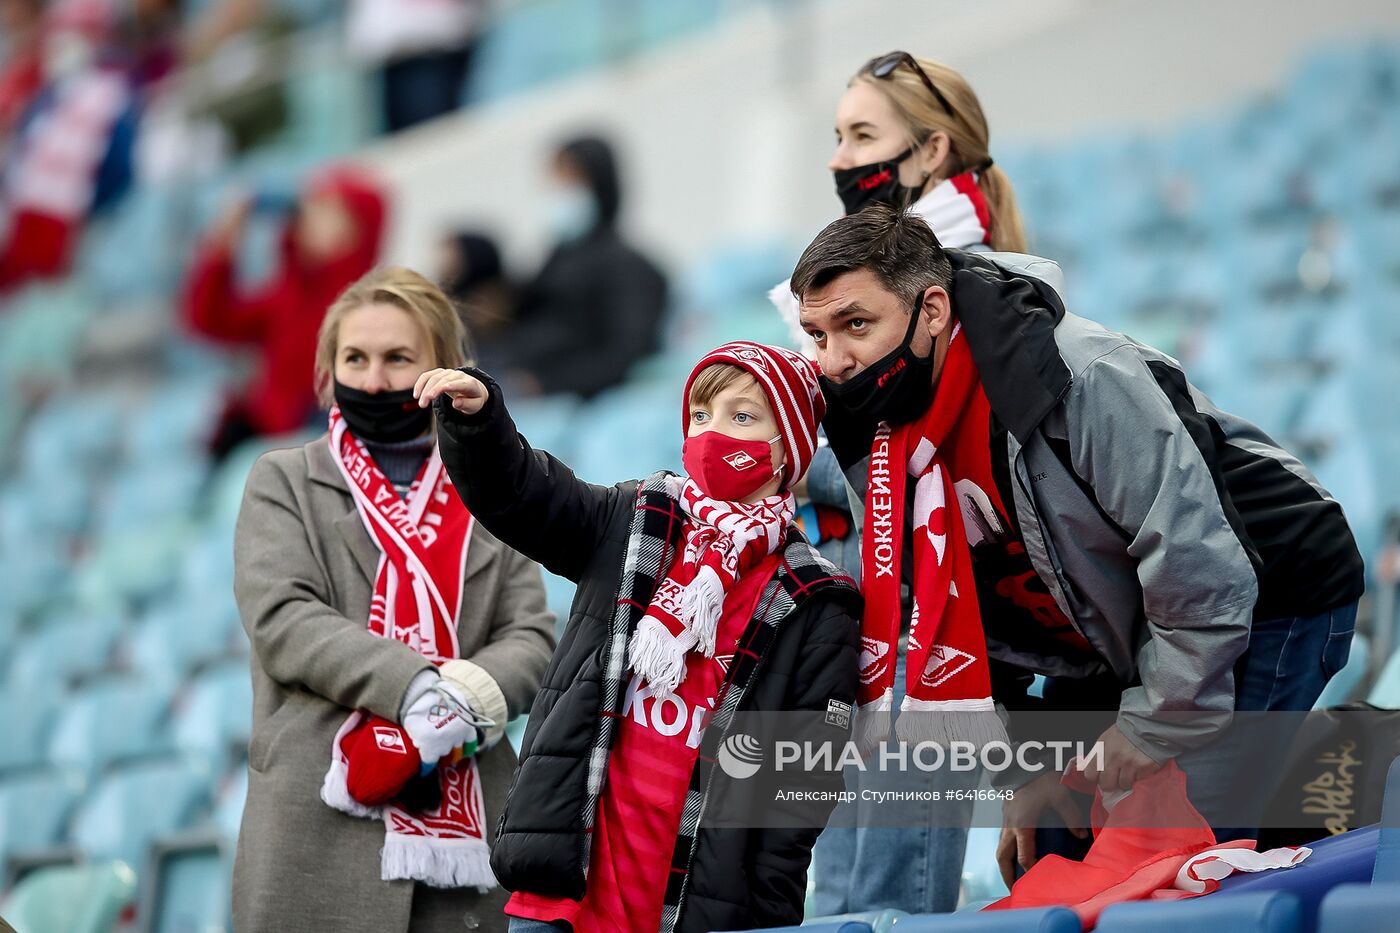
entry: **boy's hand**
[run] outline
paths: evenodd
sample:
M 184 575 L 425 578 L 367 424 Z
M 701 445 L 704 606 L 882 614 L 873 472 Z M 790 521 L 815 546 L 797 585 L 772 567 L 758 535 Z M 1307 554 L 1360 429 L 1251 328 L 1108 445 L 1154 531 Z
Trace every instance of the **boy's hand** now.
M 434 369 L 421 374 L 413 388 L 420 407 L 428 407 L 438 397 L 444 395 L 448 396 L 454 409 L 465 415 L 475 414 L 483 408 L 488 399 L 489 393 L 487 388 L 479 379 L 455 369 Z

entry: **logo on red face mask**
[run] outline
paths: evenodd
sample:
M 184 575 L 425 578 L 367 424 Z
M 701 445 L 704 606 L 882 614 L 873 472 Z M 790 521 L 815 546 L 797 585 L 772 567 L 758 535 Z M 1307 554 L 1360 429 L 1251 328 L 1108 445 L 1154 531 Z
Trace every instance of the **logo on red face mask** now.
M 729 464 L 735 471 L 742 472 L 751 468 L 757 465 L 757 461 L 747 453 L 743 451 L 738 451 L 724 457 L 725 462 Z

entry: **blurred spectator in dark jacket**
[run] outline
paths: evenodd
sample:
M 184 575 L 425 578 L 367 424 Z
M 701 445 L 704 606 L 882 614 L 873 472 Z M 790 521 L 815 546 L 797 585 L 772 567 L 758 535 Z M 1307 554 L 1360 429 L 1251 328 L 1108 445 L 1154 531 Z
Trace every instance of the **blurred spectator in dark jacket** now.
M 392 133 L 455 110 L 461 105 L 466 75 L 485 16 L 485 0 L 351 0 L 348 23 L 348 41 L 351 51 L 360 61 L 379 70 L 384 128 Z
M 498 246 L 489 235 L 474 231 L 460 231 L 443 238 L 439 245 L 437 272 L 439 285 L 457 307 L 471 342 L 471 355 L 478 367 L 489 370 L 502 362 L 502 342 L 508 332 L 515 296 L 504 270 Z
M 225 215 L 199 250 L 185 288 L 182 312 L 193 331 L 227 344 L 252 346 L 259 356 L 259 365 L 252 379 L 230 403 L 210 446 L 218 459 L 249 437 L 296 431 L 317 410 L 313 374 L 318 330 L 326 309 L 345 288 L 376 265 L 386 222 L 386 200 L 379 183 L 355 169 L 342 166 L 324 170 L 309 182 L 283 228 L 281 265 L 266 284 L 249 293 L 236 283 L 236 254 L 249 214 L 259 206 L 259 199 L 244 200 Z
M 622 191 L 612 146 L 598 137 L 581 137 L 559 147 L 551 164 L 550 222 L 557 241 L 540 272 L 523 288 L 509 342 L 517 384 L 546 394 L 575 393 L 587 399 L 623 381 L 634 363 L 659 349 L 661 328 L 667 297 L 667 279 L 652 261 L 630 245 L 616 228 Z

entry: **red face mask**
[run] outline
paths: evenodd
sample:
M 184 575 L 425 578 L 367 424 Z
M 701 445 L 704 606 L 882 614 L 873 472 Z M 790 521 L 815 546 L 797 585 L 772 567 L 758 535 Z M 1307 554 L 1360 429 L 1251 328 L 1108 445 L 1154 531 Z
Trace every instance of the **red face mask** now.
M 777 472 L 772 465 L 772 445 L 781 435 L 769 441 L 739 439 L 711 430 L 685 439 L 683 446 L 683 463 L 685 470 L 707 496 L 720 501 L 740 501 L 751 495 L 768 482 Z

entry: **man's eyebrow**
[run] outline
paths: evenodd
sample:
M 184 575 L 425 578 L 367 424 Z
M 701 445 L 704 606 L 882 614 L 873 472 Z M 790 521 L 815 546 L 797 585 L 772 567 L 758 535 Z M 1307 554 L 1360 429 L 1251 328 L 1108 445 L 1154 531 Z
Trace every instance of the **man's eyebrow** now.
M 858 314 L 867 313 L 859 301 L 855 301 L 838 310 L 830 313 L 829 318 L 831 322 L 838 322 Z M 799 323 L 803 326 L 816 326 L 810 318 L 799 311 Z

